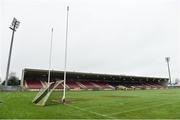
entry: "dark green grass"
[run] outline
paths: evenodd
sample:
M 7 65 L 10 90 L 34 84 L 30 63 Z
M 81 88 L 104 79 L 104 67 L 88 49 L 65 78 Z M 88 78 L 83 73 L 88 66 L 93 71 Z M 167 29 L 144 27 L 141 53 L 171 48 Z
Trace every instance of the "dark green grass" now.
M 126 91 L 93 91 L 67 92 L 67 103 L 65 105 L 50 101 L 53 100 L 58 100 L 62 96 L 62 92 L 54 92 L 51 97 L 48 103 L 49 105 L 44 107 L 36 106 L 30 102 L 36 94 L 36 92 L 0 92 L 0 118 L 10 118 L 8 119 L 15 118 L 19 119 L 21 118 L 34 119 L 32 118 L 53 119 L 59 118 L 62 119 L 73 119 L 71 118 L 78 119 L 111 119 L 115 118 L 120 119 L 147 119 L 145 118 L 152 119 L 180 119 L 180 89 L 168 89 L 164 90 L 148 90 Z

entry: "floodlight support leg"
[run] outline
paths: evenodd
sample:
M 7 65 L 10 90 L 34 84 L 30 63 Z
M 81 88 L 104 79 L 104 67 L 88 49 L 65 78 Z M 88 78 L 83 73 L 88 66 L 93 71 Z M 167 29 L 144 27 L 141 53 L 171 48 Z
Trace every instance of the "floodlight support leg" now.
M 170 68 L 169 61 L 167 61 L 168 71 L 169 78 L 170 84 L 171 85 L 172 85 L 171 76 Z
M 12 27 L 14 28 L 9 28 L 12 29 L 12 35 L 10 47 L 9 51 L 9 55 L 8 59 L 7 68 L 5 82 L 5 86 L 9 85 L 8 84 L 8 81 L 9 71 L 11 59 L 12 50 L 13 46 L 14 37 L 16 22 L 14 26 Z

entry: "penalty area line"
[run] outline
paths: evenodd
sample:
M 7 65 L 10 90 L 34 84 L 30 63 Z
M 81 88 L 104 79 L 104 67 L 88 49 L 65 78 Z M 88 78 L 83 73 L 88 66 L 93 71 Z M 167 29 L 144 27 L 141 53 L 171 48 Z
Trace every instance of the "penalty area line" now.
M 99 113 L 88 110 L 83 109 L 73 105 L 65 104 L 68 106 L 81 111 L 93 114 L 103 117 L 110 119 L 117 119 L 117 118 L 106 115 Z

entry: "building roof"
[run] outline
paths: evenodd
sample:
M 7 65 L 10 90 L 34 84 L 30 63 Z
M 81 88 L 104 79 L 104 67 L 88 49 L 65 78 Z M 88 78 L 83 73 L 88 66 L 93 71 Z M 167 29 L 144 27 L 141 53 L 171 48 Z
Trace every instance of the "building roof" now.
M 114 80 L 119 79 L 123 79 L 127 78 L 130 79 L 134 79 L 151 80 L 159 80 L 168 81 L 168 78 L 156 77 L 140 76 L 129 75 L 115 74 L 110 74 L 94 73 L 81 72 L 67 71 L 67 79 L 70 75 L 70 77 L 83 78 L 100 79 L 114 79 Z M 47 76 L 48 74 L 48 70 L 40 69 L 36 69 L 26 68 L 22 71 L 24 71 L 24 75 L 25 77 L 36 76 Z M 51 70 L 51 76 L 63 77 L 62 76 L 64 75 L 64 71 Z

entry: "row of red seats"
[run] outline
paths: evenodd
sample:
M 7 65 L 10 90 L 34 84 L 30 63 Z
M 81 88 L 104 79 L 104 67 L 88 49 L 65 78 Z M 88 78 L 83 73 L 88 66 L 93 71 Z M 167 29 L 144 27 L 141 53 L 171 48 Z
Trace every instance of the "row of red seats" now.
M 110 85 L 106 83 L 102 82 L 95 82 L 95 84 L 96 84 L 102 88 L 104 89 L 107 88 L 113 88 L 111 87 L 110 86 Z
M 67 81 L 66 86 L 67 84 L 68 88 L 73 89 L 82 89 L 86 88 L 88 89 L 103 88 L 111 88 L 110 85 L 107 84 L 103 82 L 91 82 L 87 81 L 79 82 L 79 85 L 77 82 L 73 81 Z M 43 88 L 43 85 L 41 81 L 35 80 L 27 80 L 26 83 L 28 89 L 39 89 Z M 59 89 L 63 89 L 63 85 L 61 84 L 56 88 Z
M 27 83 L 27 87 L 30 89 L 39 89 L 43 88 L 43 86 L 41 82 L 42 81 L 36 80 L 27 80 L 26 83 Z
M 112 86 L 104 82 L 95 82 L 85 81 L 79 82 L 71 81 L 67 81 L 67 83 L 66 84 L 69 89 L 94 89 L 98 88 L 105 89 L 111 89 L 112 87 Z M 28 89 L 39 89 L 43 88 L 43 82 L 42 82 L 38 80 L 27 80 L 26 83 Z M 145 83 L 147 84 L 135 85 L 131 85 L 137 88 L 161 88 L 162 86 L 158 84 L 151 84 Z M 59 85 L 58 85 L 56 89 L 63 89 L 64 87 L 63 88 L 63 83 Z

